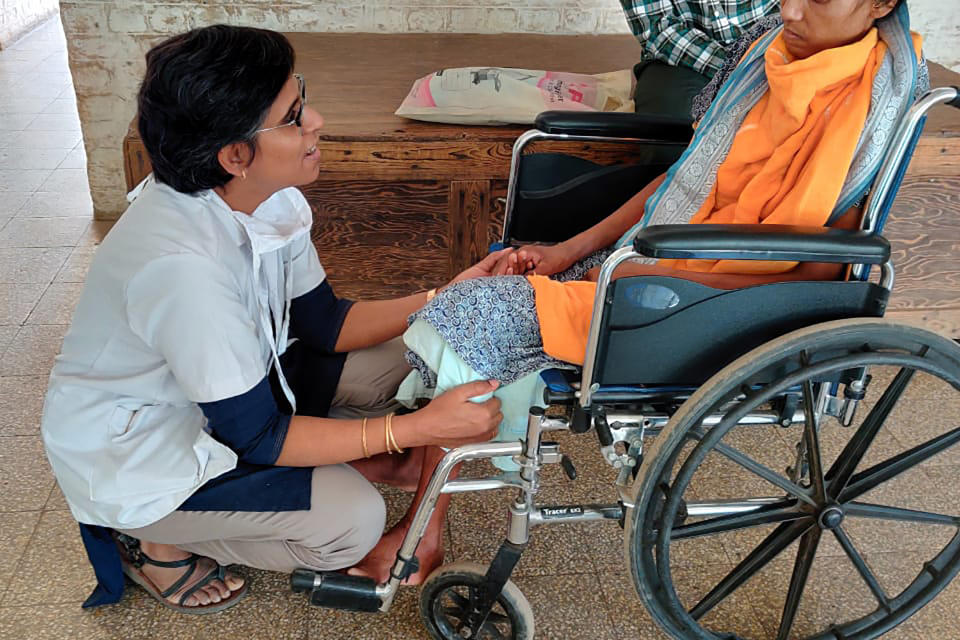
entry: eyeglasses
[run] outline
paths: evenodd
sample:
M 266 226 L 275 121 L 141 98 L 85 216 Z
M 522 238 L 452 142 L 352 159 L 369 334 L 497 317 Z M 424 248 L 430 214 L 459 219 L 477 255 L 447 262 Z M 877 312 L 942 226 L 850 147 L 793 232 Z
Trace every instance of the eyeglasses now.
M 254 135 L 290 126 L 297 126 L 300 133 L 302 136 L 302 119 L 306 98 L 305 82 L 301 74 L 293 74 L 299 85 L 300 101 L 297 111 L 293 119 L 285 123 L 276 126 L 255 130 Z

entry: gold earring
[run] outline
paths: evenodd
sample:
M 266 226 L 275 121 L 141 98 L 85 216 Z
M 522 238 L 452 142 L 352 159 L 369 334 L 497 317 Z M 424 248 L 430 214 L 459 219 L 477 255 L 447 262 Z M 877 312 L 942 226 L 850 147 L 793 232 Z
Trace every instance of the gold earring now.
M 246 173 L 246 169 L 244 168 L 241 172 L 241 176 L 242 180 L 246 180 L 247 176 Z

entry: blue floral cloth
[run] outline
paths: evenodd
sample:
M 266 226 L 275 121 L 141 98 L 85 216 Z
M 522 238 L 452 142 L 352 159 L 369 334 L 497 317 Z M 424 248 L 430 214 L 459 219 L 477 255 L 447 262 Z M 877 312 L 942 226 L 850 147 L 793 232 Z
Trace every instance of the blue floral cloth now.
M 498 380 L 505 386 L 532 372 L 548 368 L 571 366 L 545 354 L 536 311 L 534 289 L 525 276 L 499 276 L 463 281 L 450 286 L 421 309 L 410 316 L 409 324 L 419 319 L 427 322 L 471 368 L 485 377 Z M 407 351 L 407 362 L 419 371 L 426 387 L 436 388 L 436 376 L 416 353 Z

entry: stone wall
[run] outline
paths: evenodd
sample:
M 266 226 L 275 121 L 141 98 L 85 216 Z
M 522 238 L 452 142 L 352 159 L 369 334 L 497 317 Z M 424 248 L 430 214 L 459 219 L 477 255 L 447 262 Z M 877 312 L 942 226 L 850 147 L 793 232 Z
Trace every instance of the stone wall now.
M 283 31 L 531 33 L 571 34 L 629 32 L 618 1 L 614 0 L 242 0 L 238 2 L 219 0 L 142 2 L 127 0 L 63 0 L 60 4 L 83 129 L 90 182 L 97 218 L 115 218 L 125 209 L 121 143 L 135 111 L 134 95 L 144 68 L 143 56 L 152 44 L 166 36 L 191 28 L 220 22 L 269 28 Z M 910 0 L 919 30 L 928 34 L 927 53 L 933 59 L 960 71 L 960 8 L 953 0 Z M 0 0 L 0 7 L 19 4 L 17 0 Z
M 44 20 L 56 13 L 58 9 L 58 0 L 0 0 L 0 49 L 6 48 L 22 35 Z

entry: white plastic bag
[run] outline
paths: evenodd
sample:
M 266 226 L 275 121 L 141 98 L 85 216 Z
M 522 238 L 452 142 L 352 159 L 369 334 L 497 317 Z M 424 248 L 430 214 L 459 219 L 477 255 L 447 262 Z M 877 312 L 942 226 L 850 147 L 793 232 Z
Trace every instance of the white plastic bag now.
M 594 75 L 509 68 L 481 67 L 468 67 L 442 70 L 417 80 L 396 112 L 398 116 L 418 120 L 459 124 L 493 125 L 502 124 L 532 124 L 539 113 L 550 110 L 589 111 L 633 111 L 633 73 L 630 69 Z

